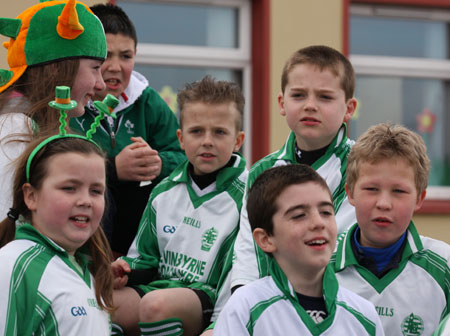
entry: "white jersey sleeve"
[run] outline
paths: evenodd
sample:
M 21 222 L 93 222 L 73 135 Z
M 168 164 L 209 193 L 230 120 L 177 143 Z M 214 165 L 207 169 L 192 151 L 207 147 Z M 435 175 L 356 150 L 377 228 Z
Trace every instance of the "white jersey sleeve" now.
M 260 275 L 258 267 L 258 262 L 251 227 L 249 222 L 246 204 L 247 192 L 247 186 L 244 195 L 244 200 L 241 211 L 240 220 L 240 226 L 234 247 L 234 252 L 235 256 L 232 268 L 231 277 L 231 288 L 232 288 L 238 285 L 245 285 L 260 278 Z

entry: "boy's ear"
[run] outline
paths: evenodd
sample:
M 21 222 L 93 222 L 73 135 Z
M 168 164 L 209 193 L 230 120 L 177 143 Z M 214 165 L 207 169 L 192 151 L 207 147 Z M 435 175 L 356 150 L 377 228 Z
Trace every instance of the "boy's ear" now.
M 426 190 L 422 191 L 418 196 L 418 197 L 415 209 L 413 210 L 415 211 L 419 210 L 423 204 L 424 201 L 426 196 Z
M 348 100 L 346 104 L 346 110 L 343 121 L 346 122 L 350 120 L 353 115 L 355 111 L 357 106 L 357 102 L 356 98 L 352 98 Z
M 242 147 L 245 137 L 245 133 L 243 131 L 239 131 L 237 134 L 235 141 L 234 150 L 234 152 L 236 152 Z
M 32 211 L 36 210 L 37 206 L 36 207 L 37 201 L 37 195 L 35 190 L 29 183 L 25 183 L 22 187 L 22 189 L 24 197 L 24 201 L 29 210 Z
M 352 192 L 348 186 L 348 184 L 345 184 L 345 190 L 350 204 L 354 206 L 354 199 L 352 193 Z
M 185 150 L 184 146 L 183 137 L 181 129 L 177 129 L 176 134 L 180 144 L 181 149 L 184 150 Z
M 265 230 L 261 228 L 257 228 L 253 230 L 253 237 L 258 246 L 265 252 L 267 253 L 271 253 L 275 252 L 277 248 L 276 247 L 273 241 L 272 236 L 269 236 Z
M 284 106 L 284 97 L 282 92 L 281 91 L 278 95 L 278 103 L 280 110 L 280 114 L 283 116 L 287 115 L 286 114 Z

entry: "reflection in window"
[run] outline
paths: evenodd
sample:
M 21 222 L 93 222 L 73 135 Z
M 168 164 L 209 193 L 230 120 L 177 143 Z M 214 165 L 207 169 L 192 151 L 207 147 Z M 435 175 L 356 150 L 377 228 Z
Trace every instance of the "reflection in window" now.
M 239 44 L 238 37 L 238 9 L 231 7 L 207 6 L 198 5 L 168 4 L 144 2 L 117 1 L 117 5 L 123 8 L 133 21 L 136 28 L 139 43 L 146 43 L 200 46 L 230 48 L 238 48 Z
M 228 69 L 212 68 L 203 68 L 176 66 L 143 65 L 136 65 L 134 69 L 144 75 L 149 81 L 150 86 L 152 87 L 160 93 L 174 112 L 178 113 L 178 108 L 176 105 L 176 95 L 179 90 L 183 89 L 186 83 L 188 83 L 199 80 L 206 75 L 209 75 L 219 80 L 223 80 L 232 81 L 238 84 L 242 87 L 242 71 Z
M 450 125 L 449 110 L 450 82 L 434 79 L 422 79 L 380 76 L 370 76 L 358 75 L 355 94 L 359 102 L 359 107 L 350 124 L 351 137 L 357 139 L 369 126 L 382 122 L 400 123 L 422 135 L 428 149 L 428 154 L 431 161 L 431 170 L 429 180 L 429 185 L 450 185 L 450 138 L 447 131 Z
M 378 56 L 412 57 L 423 58 L 448 59 L 448 24 L 444 22 L 415 19 L 388 18 L 352 15 L 350 22 L 350 53 Z

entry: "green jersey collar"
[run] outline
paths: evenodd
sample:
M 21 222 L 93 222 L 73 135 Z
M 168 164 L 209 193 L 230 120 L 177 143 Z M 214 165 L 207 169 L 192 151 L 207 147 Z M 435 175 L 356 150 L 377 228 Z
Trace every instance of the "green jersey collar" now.
M 300 304 L 295 291 L 293 287 L 282 270 L 277 263 L 274 258 L 271 258 L 270 263 L 270 274 L 277 287 L 280 289 L 287 299 L 291 302 L 301 318 L 313 335 L 318 335 L 324 332 L 331 325 L 335 315 L 336 309 L 337 292 L 339 287 L 334 271 L 330 265 L 327 266 L 324 273 L 322 282 L 323 294 L 328 315 L 322 322 L 316 324 Z
M 343 150 L 346 149 L 346 146 L 341 146 L 346 143 L 347 139 L 347 127 L 344 122 L 333 140 L 329 146 L 323 158 L 319 160 L 321 164 L 329 158 L 332 154 L 339 155 L 340 151 L 339 149 Z M 291 131 L 289 136 L 286 142 L 281 149 L 277 152 L 276 157 L 279 160 L 283 160 L 291 162 L 296 162 L 296 156 L 295 147 L 296 137 L 295 133 Z
M 358 265 L 358 262 L 353 252 L 350 239 L 352 239 L 354 233 L 357 227 L 357 223 L 349 228 L 349 230 L 338 237 L 338 244 L 337 249 L 334 256 L 334 268 L 335 272 L 340 272 L 345 268 L 352 265 Z M 414 223 L 411 220 L 407 230 L 407 242 L 401 258 L 400 264 L 402 264 L 409 259 L 411 255 L 423 249 L 423 245 Z
M 88 256 L 87 249 L 84 245 L 76 251 L 75 255 L 74 255 L 77 261 L 83 272 L 81 275 L 79 271 L 70 260 L 69 255 L 66 250 L 61 247 L 47 237 L 43 235 L 34 227 L 30 223 L 25 223 L 16 229 L 16 234 L 15 239 L 17 240 L 21 239 L 28 240 L 32 241 L 44 246 L 49 249 L 55 254 L 59 256 L 67 265 L 78 273 L 90 287 L 90 274 L 88 268 L 90 263 L 90 259 Z
M 216 181 L 216 189 L 219 191 L 226 189 L 230 182 L 235 179 L 237 175 L 241 174 L 244 169 L 246 165 L 246 161 L 240 153 L 233 153 L 233 156 L 236 157 L 234 164 L 230 167 L 225 167 L 218 173 Z M 175 183 L 184 183 L 188 184 L 190 180 L 188 168 L 189 161 L 187 160 L 178 166 L 169 176 L 169 180 Z

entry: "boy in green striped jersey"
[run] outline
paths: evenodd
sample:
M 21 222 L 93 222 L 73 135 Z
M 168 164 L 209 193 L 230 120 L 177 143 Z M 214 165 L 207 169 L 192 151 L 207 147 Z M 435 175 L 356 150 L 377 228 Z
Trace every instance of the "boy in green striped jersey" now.
M 280 150 L 268 155 L 253 165 L 250 171 L 247 186 L 247 190 L 263 171 L 276 166 L 301 163 L 311 166 L 325 179 L 332 193 L 337 225 L 340 234 L 356 221 L 354 209 L 348 202 L 345 192 L 345 174 L 348 154 L 354 141 L 347 138 L 346 122 L 350 120 L 355 110 L 357 103 L 353 97 L 355 82 L 353 67 L 347 58 L 335 49 L 325 46 L 310 46 L 294 52 L 284 66 L 281 79 L 281 91 L 278 97 L 280 114 L 285 117 L 291 132 L 286 142 Z M 241 286 L 268 274 L 268 260 L 266 255 L 254 244 L 245 206 L 242 210 L 239 233 L 235 245 L 236 258 L 232 268 L 231 289 Z
M 201 80 L 188 85 L 178 95 L 180 110 L 180 128 L 177 133 L 181 147 L 185 150 L 188 160 L 179 166 L 153 190 L 139 227 L 138 233 L 126 257 L 113 263 L 116 276 L 116 289 L 113 302 L 119 307 L 112 320 L 122 326 L 128 334 L 157 335 L 198 335 L 209 323 L 221 274 L 227 274 L 232 265 L 227 256 L 232 248 L 239 226 L 240 211 L 248 173 L 244 159 L 238 152 L 244 140 L 244 134 L 241 130 L 243 117 L 244 98 L 240 89 L 236 84 L 225 81 L 217 81 L 208 76 Z M 135 273 L 147 271 L 155 274 L 135 283 Z M 133 269 L 129 279 L 126 273 Z
M 214 335 L 384 335 L 380 320 L 372 304 L 354 293 L 339 286 L 332 268 L 327 266 L 336 244 L 337 230 L 331 193 L 324 179 L 313 169 L 306 164 L 280 166 L 267 170 L 258 177 L 249 192 L 247 208 L 254 239 L 260 248 L 271 257 L 269 275 L 236 290 L 227 303 L 219 316 L 214 329 Z
M 413 213 L 421 207 L 425 197 L 430 165 L 424 142 L 418 134 L 402 126 L 385 123 L 373 126 L 361 136 L 353 147 L 348 159 L 346 191 L 350 202 L 355 206 L 357 221 L 348 231 L 340 237 L 336 253 L 332 259 L 332 266 L 341 285 L 350 289 L 373 303 L 381 319 L 385 333 L 392 336 L 413 335 L 431 335 L 449 311 L 450 289 L 450 246 L 446 243 L 419 235 L 412 221 Z

